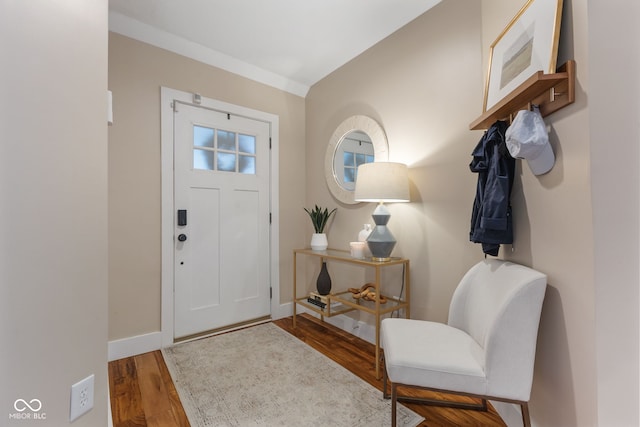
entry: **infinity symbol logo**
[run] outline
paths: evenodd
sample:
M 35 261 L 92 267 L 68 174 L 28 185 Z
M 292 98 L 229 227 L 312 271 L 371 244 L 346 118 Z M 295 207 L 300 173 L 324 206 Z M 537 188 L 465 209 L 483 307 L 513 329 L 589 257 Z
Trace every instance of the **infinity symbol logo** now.
M 29 403 L 23 399 L 17 399 L 14 403 L 14 407 L 16 411 L 21 412 L 25 411 L 27 408 L 34 412 L 38 412 L 42 407 L 42 402 L 38 399 L 32 399 Z

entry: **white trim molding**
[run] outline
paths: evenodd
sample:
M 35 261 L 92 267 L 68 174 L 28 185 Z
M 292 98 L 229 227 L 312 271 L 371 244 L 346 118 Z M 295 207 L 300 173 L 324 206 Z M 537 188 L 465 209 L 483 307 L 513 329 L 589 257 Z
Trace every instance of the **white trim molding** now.
M 153 332 L 145 334 L 112 341 L 108 341 L 108 361 L 111 361 L 133 356 L 161 349 L 162 337 L 160 332 Z
M 237 59 L 199 44 L 174 35 L 116 12 L 109 11 L 109 30 L 114 32 L 201 62 L 258 82 L 290 93 L 304 98 L 311 87 L 272 72 Z
M 161 194 L 161 225 L 162 239 L 161 300 L 161 347 L 167 347 L 174 344 L 174 294 L 173 287 L 174 283 L 173 240 L 174 229 L 173 182 L 174 143 L 173 138 L 173 102 L 177 101 L 193 105 L 194 94 L 164 87 L 161 87 L 161 178 L 162 185 Z M 260 111 L 200 96 L 199 106 L 229 113 L 270 123 L 271 135 L 270 166 L 270 205 L 271 217 L 270 240 L 270 282 L 272 290 L 271 309 L 271 316 L 279 315 L 280 306 L 279 249 L 279 121 L 278 115 Z

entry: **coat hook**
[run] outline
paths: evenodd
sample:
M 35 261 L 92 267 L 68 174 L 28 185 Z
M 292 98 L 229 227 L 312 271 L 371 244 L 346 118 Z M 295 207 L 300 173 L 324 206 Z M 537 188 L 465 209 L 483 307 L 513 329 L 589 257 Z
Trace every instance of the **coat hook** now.
M 566 92 L 556 92 L 556 88 L 554 87 L 551 88 L 551 93 L 550 100 L 551 102 L 555 101 L 557 97 L 560 97 L 566 94 Z

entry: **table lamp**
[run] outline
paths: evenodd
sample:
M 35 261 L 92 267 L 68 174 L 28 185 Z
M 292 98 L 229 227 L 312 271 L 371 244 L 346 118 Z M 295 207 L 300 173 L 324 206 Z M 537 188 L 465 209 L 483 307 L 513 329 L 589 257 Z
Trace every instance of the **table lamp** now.
M 379 202 L 372 215 L 375 226 L 367 239 L 367 243 L 374 261 L 390 261 L 390 255 L 397 241 L 387 226 L 391 214 L 383 202 L 410 202 L 409 189 L 408 170 L 405 164 L 389 162 L 373 162 L 360 165 L 357 170 L 354 200 L 362 202 Z

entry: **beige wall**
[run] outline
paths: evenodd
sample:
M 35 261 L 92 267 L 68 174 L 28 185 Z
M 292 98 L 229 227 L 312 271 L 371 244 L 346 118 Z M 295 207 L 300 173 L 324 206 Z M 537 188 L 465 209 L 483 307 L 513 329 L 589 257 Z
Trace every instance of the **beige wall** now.
M 526 165 L 519 162 L 513 194 L 515 245 L 501 248 L 501 256 L 546 272 L 550 280 L 542 317 L 531 408 L 534 425 L 554 426 L 613 425 L 638 425 L 638 231 L 637 122 L 637 90 L 637 60 L 621 74 L 621 84 L 613 86 L 620 98 L 633 104 L 626 126 L 621 126 L 618 146 L 632 144 L 624 161 L 610 152 L 611 139 L 605 138 L 617 115 L 605 100 L 608 93 L 611 47 L 619 45 L 607 35 L 616 20 L 599 11 L 599 16 L 588 15 L 586 3 L 566 1 L 559 64 L 570 58 L 578 63 L 576 103 L 546 119 L 557 160 L 554 169 L 544 176 L 534 177 Z M 388 135 L 391 160 L 409 164 L 412 187 L 412 203 L 391 205 L 390 228 L 399 240 L 394 253 L 412 259 L 412 317 L 445 321 L 451 293 L 462 272 L 482 256 L 481 248 L 467 242 L 470 214 L 476 179 L 468 170 L 470 153 L 482 133 L 468 131 L 468 125 L 481 111 L 488 47 L 524 3 L 507 0 L 471 3 L 460 0 L 447 0 L 315 85 L 307 96 L 307 202 L 340 207 L 328 234 L 332 246 L 345 247 L 369 216 L 373 205 L 340 205 L 329 193 L 323 180 L 322 159 L 331 133 L 343 119 L 353 114 L 367 114 L 380 122 Z M 596 115 L 589 109 L 588 95 L 592 86 L 598 85 L 601 102 Z M 612 384 L 624 390 L 624 408 L 613 409 L 613 402 L 620 393 L 612 391 Z M 615 267 L 619 245 L 624 250 L 625 268 Z M 629 178 L 609 173 L 621 161 Z M 511 407 L 500 408 L 510 421 L 514 415 Z M 611 191 L 622 181 L 631 191 Z M 600 110 L 607 110 L 610 122 L 599 120 Z M 626 49 L 612 54 L 622 63 Z M 610 15 L 625 13 L 617 3 Z M 595 82 L 589 71 L 594 68 L 600 71 Z M 589 56 L 595 49 L 599 55 L 596 63 Z M 626 332 L 610 332 L 626 325 Z M 615 307 L 620 305 L 624 314 L 617 313 Z M 621 207 L 625 214 L 614 214 Z M 625 348 L 623 356 L 616 347 Z M 606 357 L 597 361 L 596 354 Z
M 116 339 L 160 330 L 160 253 L 159 86 L 164 85 L 280 115 L 280 254 L 281 302 L 290 300 L 291 248 L 307 245 L 311 228 L 301 208 L 317 204 L 339 209 L 328 231 L 330 245 L 345 248 L 371 216 L 372 204 L 342 205 L 331 196 L 324 181 L 323 164 L 326 147 L 334 128 L 349 115 L 366 114 L 377 120 L 388 134 L 391 160 L 408 163 L 412 182 L 412 203 L 390 205 L 392 216 L 389 226 L 399 241 L 394 254 L 411 258 L 413 291 L 412 317 L 445 321 L 452 291 L 463 272 L 483 255 L 479 246 L 468 242 L 468 226 L 476 179 L 469 171 L 470 154 L 482 132 L 466 130 L 481 111 L 488 47 L 523 3 L 506 0 L 475 2 L 448 0 L 316 84 L 305 100 L 117 35 L 110 34 L 109 86 L 114 92 L 115 123 L 109 133 L 109 338 Z M 546 119 L 557 162 L 551 173 L 536 178 L 519 162 L 513 196 L 516 244 L 501 248 L 501 255 L 549 274 L 549 286 L 542 317 L 531 407 L 533 423 L 541 426 L 638 425 L 638 185 L 638 82 L 638 58 L 627 54 L 634 49 L 623 47 L 639 37 L 619 34 L 619 27 L 637 36 L 638 6 L 619 0 L 604 8 L 595 1 L 582 2 L 566 0 L 559 63 L 574 58 L 578 65 L 576 103 Z
M 105 426 L 107 421 L 107 146 L 106 101 L 107 79 L 107 0 L 83 0 L 59 2 L 35 0 L 28 2 L 3 2 L 0 8 L 0 61 L 3 65 L 0 86 L 0 219 L 3 225 L 0 253 L 0 423 L 4 426 L 69 425 L 70 386 L 95 373 L 95 408 L 74 422 L 73 426 Z M 47 420 L 10 419 L 16 399 L 39 399 L 43 405 L 37 414 Z M 28 410 L 21 414 L 35 415 Z
M 546 122 L 551 125 L 551 141 L 557 156 L 557 164 L 550 174 L 538 178 L 526 173 L 522 174 L 522 199 L 514 202 L 527 208 L 528 217 L 516 225 L 526 250 L 512 254 L 514 260 L 531 265 L 549 274 L 549 286 L 541 327 L 533 402 L 544 409 L 534 410 L 534 420 L 541 425 L 638 425 L 638 195 L 638 96 L 640 92 L 637 78 L 639 71 L 637 18 L 640 14 L 638 5 L 622 1 L 606 4 L 565 1 L 558 64 L 574 58 L 578 65 L 576 104 L 548 118 Z M 484 51 L 501 30 L 500 19 L 507 23 L 520 7 L 509 0 L 495 1 L 483 1 Z M 611 64 L 625 63 L 611 80 Z M 626 191 L 616 191 L 617 186 L 623 186 Z M 623 156 L 612 155 L 616 152 L 625 152 Z
M 337 125 L 353 114 L 366 114 L 382 124 L 389 141 L 390 160 L 407 163 L 410 168 L 412 204 L 390 204 L 391 217 L 389 227 L 398 241 L 393 254 L 411 259 L 413 317 L 446 320 L 449 300 L 454 288 L 453 278 L 460 277 L 470 264 L 482 257 L 477 247 L 468 242 L 468 226 L 475 188 L 474 176 L 469 172 L 470 153 L 481 134 L 467 131 L 468 125 L 479 112 L 482 100 L 482 78 L 478 70 L 481 62 L 479 4 L 447 0 L 313 86 L 307 97 L 307 203 L 339 207 L 336 216 L 328 231 L 330 246 L 346 249 L 366 221 L 372 223 L 373 204 L 342 205 L 328 192 L 323 173 L 323 160 L 328 141 Z
M 304 177 L 305 139 L 304 116 L 305 108 L 304 99 L 114 33 L 109 33 L 109 88 L 113 91 L 114 107 L 114 124 L 109 130 L 109 340 L 131 337 L 160 330 L 161 260 L 161 237 L 160 214 L 161 205 L 160 158 L 160 86 L 183 91 L 199 93 L 203 96 L 278 115 L 280 119 L 279 152 L 280 202 L 278 206 L 281 224 L 279 260 L 281 275 L 281 296 L 284 300 L 291 294 L 291 251 L 294 246 L 303 246 L 304 219 L 299 211 L 304 202 L 305 182 Z
M 586 5 L 578 2 L 574 5 L 566 2 L 558 64 L 570 59 L 577 61 L 577 88 L 576 103 L 545 119 L 550 128 L 550 140 L 556 156 L 556 164 L 550 173 L 537 177 L 532 174 L 525 163 L 519 162 L 518 176 L 513 196 L 516 239 L 513 252 L 506 251 L 506 258 L 531 266 L 547 273 L 549 282 L 540 328 L 532 402 L 532 418 L 537 425 L 594 425 L 596 418 L 596 377 L 592 374 L 596 369 L 594 325 L 595 321 L 594 245 L 590 173 L 588 90 L 587 23 L 578 17 L 586 17 Z M 488 57 L 488 48 L 524 2 L 483 1 L 484 53 Z
M 588 0 L 588 13 L 574 14 L 581 17 L 588 15 L 589 123 L 591 154 L 591 188 L 593 203 L 594 231 L 594 269 L 596 312 L 596 338 L 598 425 L 603 425 L 640 426 L 639 359 L 639 258 L 640 178 L 638 165 L 640 158 L 640 28 L 640 3 L 617 0 L 605 3 L 594 0 Z

